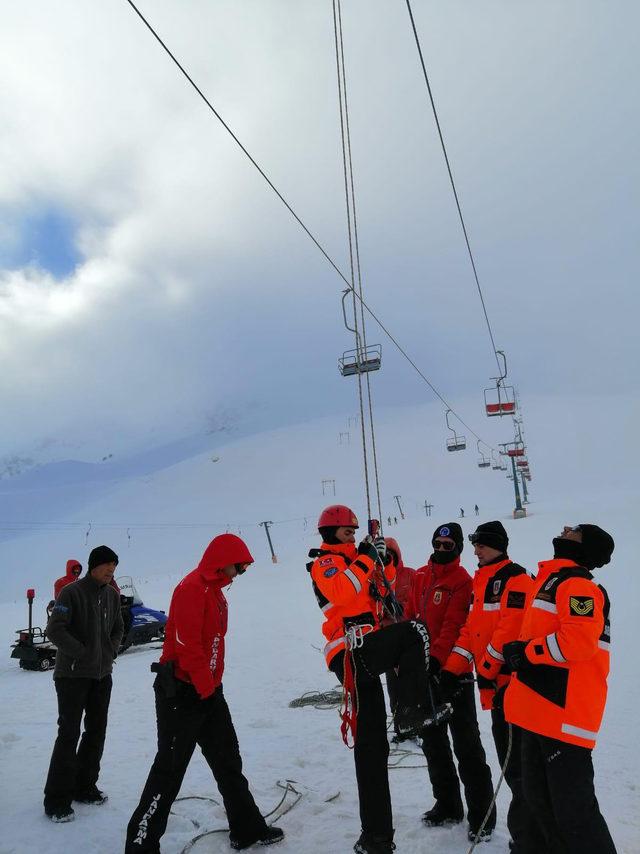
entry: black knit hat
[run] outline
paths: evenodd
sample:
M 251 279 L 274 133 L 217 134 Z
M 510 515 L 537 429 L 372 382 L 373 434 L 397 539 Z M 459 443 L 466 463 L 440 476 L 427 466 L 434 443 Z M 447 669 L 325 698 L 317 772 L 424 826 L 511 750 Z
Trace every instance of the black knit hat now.
M 114 563 L 117 565 L 119 561 L 117 554 L 112 549 L 105 545 L 101 545 L 92 550 L 89 556 L 87 568 L 89 573 L 96 567 L 108 563 Z
M 451 538 L 455 543 L 459 554 L 462 552 L 464 543 L 463 534 L 461 527 L 457 522 L 450 522 L 438 527 L 435 531 L 432 538 L 431 544 L 435 547 L 435 542 L 436 538 L 440 537 Z
M 613 537 L 597 525 L 582 523 L 578 526 L 582 536 L 582 547 L 584 552 L 588 559 L 589 565 L 594 568 L 601 567 L 609 563 L 615 546 Z
M 480 544 L 494 549 L 502 553 L 506 553 L 508 547 L 509 539 L 506 530 L 500 521 L 492 521 L 478 526 L 475 532 L 469 535 L 469 540 L 473 545 Z

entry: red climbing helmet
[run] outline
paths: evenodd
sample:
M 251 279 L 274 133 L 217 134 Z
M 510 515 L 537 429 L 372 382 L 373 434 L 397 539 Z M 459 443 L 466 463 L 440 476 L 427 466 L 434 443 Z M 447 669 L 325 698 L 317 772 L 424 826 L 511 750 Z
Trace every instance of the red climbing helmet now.
M 329 527 L 352 527 L 357 529 L 359 526 L 358 520 L 355 514 L 349 507 L 342 505 L 332 505 L 325 508 L 320 515 L 318 522 L 318 528 Z

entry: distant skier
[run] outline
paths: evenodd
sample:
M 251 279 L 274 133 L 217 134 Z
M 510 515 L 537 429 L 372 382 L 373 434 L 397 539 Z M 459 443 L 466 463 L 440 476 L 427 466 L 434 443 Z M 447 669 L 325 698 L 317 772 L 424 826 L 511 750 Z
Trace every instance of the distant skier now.
M 398 523 L 397 517 L 395 516 L 393 517 L 394 521 L 394 525 L 397 525 Z
M 478 516 L 479 514 L 479 508 L 477 504 L 475 504 L 474 508 L 475 512 L 475 516 Z
M 609 563 L 615 543 L 608 533 L 596 525 L 581 524 L 574 527 L 565 526 L 561 535 L 553 539 L 554 559 L 541 563 L 527 606 L 518 640 L 504 645 L 503 652 L 506 665 L 514 674 L 504 697 L 505 718 L 521 731 L 522 766 L 524 794 L 541 840 L 537 850 L 562 851 L 568 854 L 615 854 L 615 847 L 595 796 L 592 754 L 605 708 L 610 651 L 609 599 L 605 590 L 593 580 L 592 571 Z
M 464 518 L 464 509 L 462 508 L 460 508 L 460 518 Z
M 489 808 L 493 793 L 492 781 L 479 731 L 471 664 L 467 662 L 459 681 L 459 690 L 452 699 L 453 714 L 450 720 L 425 731 L 422 740 L 422 748 L 426 758 L 435 804 L 421 817 L 426 826 L 440 826 L 458 823 L 465 817 L 458 774 L 462 782 L 467 806 L 468 830 L 475 837 Z M 463 548 L 463 533 L 459 524 L 451 522 L 437 527 L 432 538 L 433 551 L 427 564 L 416 571 L 407 611 L 407 617 L 420 619 L 429 627 L 431 638 L 431 653 L 429 670 L 434 686 L 434 693 L 438 694 L 440 669 L 449 657 L 467 616 L 472 594 L 472 579 L 460 562 L 460 555 Z M 485 825 L 485 837 L 490 835 L 496 823 L 496 811 L 494 806 Z M 450 730 L 458 766 L 458 773 L 452 755 L 448 730 Z
M 222 589 L 246 571 L 254 561 L 244 541 L 233 534 L 222 534 L 212 539 L 197 567 L 180 582 L 173 592 L 160 663 L 152 667 L 159 674 L 154 684 L 158 735 L 158 749 L 139 802 L 127 826 L 125 854 L 158 854 L 172 804 L 177 796 L 196 744 L 200 747 L 219 788 L 227 815 L 231 849 L 243 850 L 258 842 L 264 845 L 278 842 L 284 838 L 283 830 L 268 825 L 258 809 L 242 771 L 242 763 L 235 731 L 222 686 L 227 618 L 227 602 Z
M 311 574 L 314 592 L 324 617 L 322 630 L 327 642 L 324 649 L 327 665 L 343 684 L 355 718 L 343 718 L 343 733 L 350 722 L 355 744 L 354 753 L 362 833 L 353 848 L 357 854 L 390 854 L 395 848 L 387 763 L 389 751 L 386 727 L 386 712 L 380 675 L 393 667 L 399 667 L 399 695 L 396 719 L 400 731 L 407 735 L 421 731 L 428 720 L 427 685 L 429 639 L 426 627 L 417 621 L 398 622 L 381 628 L 381 617 L 384 610 L 394 610 L 395 598 L 389 595 L 382 574 L 390 585 L 396 573 L 392 562 L 384 566 L 387 545 L 382 537 L 366 538 L 356 547 L 355 536 L 359 521 L 350 509 L 342 505 L 334 505 L 324 509 L 319 518 L 318 529 L 323 541 L 319 549 L 312 549 L 309 554 L 312 561 L 307 567 Z
M 45 788 L 44 807 L 46 815 L 54 822 L 67 822 L 74 819 L 73 800 L 86 804 L 102 805 L 108 798 L 97 786 L 105 738 L 112 683 L 112 664 L 121 643 L 123 628 L 119 597 L 110 584 L 119 557 L 108 546 L 99 546 L 90 552 L 87 573 L 81 580 L 63 587 L 56 600 L 45 633 L 57 647 L 54 681 L 58 700 L 58 732 L 51 759 Z M 84 717 L 84 731 L 78 748 L 83 713 Z

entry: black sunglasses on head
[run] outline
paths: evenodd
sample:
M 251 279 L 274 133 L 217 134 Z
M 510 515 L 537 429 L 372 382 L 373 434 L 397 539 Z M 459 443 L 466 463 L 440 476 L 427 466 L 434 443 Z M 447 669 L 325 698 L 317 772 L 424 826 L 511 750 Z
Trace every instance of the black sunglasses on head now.
M 435 540 L 434 544 L 434 548 L 437 550 L 452 551 L 455 547 L 455 542 L 447 541 Z

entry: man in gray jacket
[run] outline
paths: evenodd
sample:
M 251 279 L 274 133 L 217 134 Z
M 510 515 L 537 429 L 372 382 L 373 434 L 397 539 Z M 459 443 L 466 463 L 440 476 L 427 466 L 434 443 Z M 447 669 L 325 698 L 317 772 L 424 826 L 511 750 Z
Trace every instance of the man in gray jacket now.
M 119 558 L 108 546 L 99 546 L 90 552 L 87 574 L 78 581 L 63 587 L 56 601 L 45 632 L 57 648 L 56 663 L 53 676 L 58 699 L 58 733 L 52 755 L 44 793 L 44 812 L 53 822 L 65 822 L 73 820 L 72 800 L 90 804 L 103 804 L 108 797 L 96 787 L 104 744 L 112 681 L 111 676 L 112 664 L 120 645 L 123 629 L 119 595 L 110 584 Z M 84 730 L 78 749 L 78 741 L 84 712 Z

